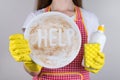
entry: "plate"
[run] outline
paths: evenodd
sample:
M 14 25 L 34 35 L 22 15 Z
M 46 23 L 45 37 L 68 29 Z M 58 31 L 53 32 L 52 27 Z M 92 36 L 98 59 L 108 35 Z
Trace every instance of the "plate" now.
M 35 17 L 27 24 L 26 29 L 24 35 L 27 40 L 28 40 L 30 47 L 31 51 L 31 55 L 30 55 L 33 61 L 42 66 L 48 68 L 60 68 L 65 66 L 69 64 L 75 59 L 79 52 L 81 45 L 81 36 L 80 31 L 78 27 L 74 21 L 73 19 L 72 19 L 68 16 L 62 13 L 58 12 L 45 12 L 47 13 L 40 14 Z

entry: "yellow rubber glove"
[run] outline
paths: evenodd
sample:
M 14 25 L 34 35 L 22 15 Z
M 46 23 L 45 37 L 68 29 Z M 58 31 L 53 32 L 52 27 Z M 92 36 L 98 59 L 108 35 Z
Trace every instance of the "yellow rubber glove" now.
M 42 67 L 38 65 L 33 62 L 29 55 L 30 55 L 31 52 L 29 46 L 28 41 L 24 39 L 24 38 L 23 34 L 14 34 L 10 36 L 9 39 L 10 41 L 9 46 L 9 50 L 12 56 L 15 60 L 15 61 L 20 62 L 24 62 L 25 67 L 28 71 L 32 72 L 36 72 L 40 71 Z
M 104 64 L 105 56 L 104 58 L 104 53 L 100 52 L 100 44 L 85 44 L 84 49 L 85 54 L 84 57 L 84 65 L 86 70 L 89 71 L 93 73 L 98 73 L 100 71 Z

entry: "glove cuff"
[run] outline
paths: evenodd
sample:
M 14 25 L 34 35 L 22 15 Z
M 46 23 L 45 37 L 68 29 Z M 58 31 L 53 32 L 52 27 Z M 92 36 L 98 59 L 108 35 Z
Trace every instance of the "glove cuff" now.
M 25 69 L 29 72 L 40 72 L 42 68 L 41 66 L 32 61 L 30 62 L 24 62 L 24 65 Z

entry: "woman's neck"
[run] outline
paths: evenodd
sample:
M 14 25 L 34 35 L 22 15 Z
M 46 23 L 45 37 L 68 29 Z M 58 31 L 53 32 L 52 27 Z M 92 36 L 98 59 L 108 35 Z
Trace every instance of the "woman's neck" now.
M 51 6 L 51 10 L 54 11 L 62 11 L 60 12 L 69 11 L 74 11 L 74 2 L 73 4 L 72 0 L 53 0 Z

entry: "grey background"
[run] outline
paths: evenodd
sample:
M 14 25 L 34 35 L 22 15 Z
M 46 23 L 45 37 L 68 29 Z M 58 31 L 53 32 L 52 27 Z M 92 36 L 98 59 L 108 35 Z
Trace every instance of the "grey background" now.
M 31 80 L 32 77 L 25 72 L 23 67 L 22 63 L 18 63 L 14 61 L 8 51 L 9 40 L 8 39 L 9 35 L 13 34 L 14 33 L 22 33 L 21 28 L 25 20 L 27 15 L 36 7 L 34 7 L 35 3 L 35 0 L 0 0 L 0 80 Z M 100 23 L 101 24 L 105 24 L 106 30 L 107 42 L 105 46 L 104 52 L 106 56 L 106 62 L 104 68 L 97 74 L 91 74 L 91 80 L 119 80 L 120 78 L 120 74 L 119 76 L 120 70 L 120 64 L 119 60 L 120 56 L 120 48 L 119 50 L 120 42 L 120 35 L 119 37 L 120 31 L 120 9 L 120 0 L 83 0 L 84 8 L 94 13 L 98 16 Z

